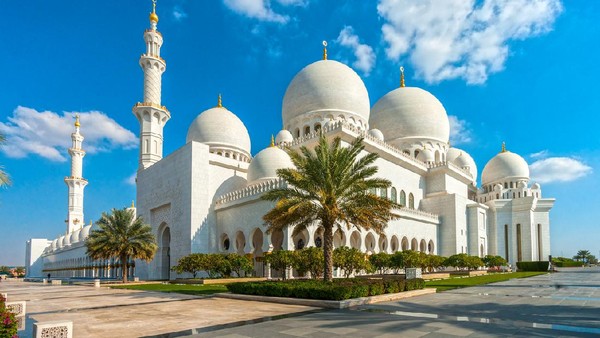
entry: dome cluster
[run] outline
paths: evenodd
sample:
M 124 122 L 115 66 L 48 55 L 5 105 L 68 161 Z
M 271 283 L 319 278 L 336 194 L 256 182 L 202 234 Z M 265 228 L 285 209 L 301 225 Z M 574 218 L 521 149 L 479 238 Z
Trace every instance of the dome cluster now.
M 90 224 L 79 229 L 69 234 L 61 236 L 57 239 L 53 240 L 50 246 L 51 250 L 55 250 L 65 248 L 70 246 L 76 243 L 83 242 L 88 238 L 92 225 Z

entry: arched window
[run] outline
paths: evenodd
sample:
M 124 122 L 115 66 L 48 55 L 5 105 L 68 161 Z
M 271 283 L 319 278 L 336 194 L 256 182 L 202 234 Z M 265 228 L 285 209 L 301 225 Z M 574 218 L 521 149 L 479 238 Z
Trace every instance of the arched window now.
M 386 188 L 381 188 L 380 191 L 380 197 L 385 198 L 387 198 L 388 197 L 387 190 Z
M 506 182 L 504 182 L 504 188 L 507 189 L 508 187 L 508 183 Z M 512 181 L 511 183 L 511 189 L 512 187 Z
M 414 203 L 414 196 L 411 192 L 409 195 L 409 207 L 410 209 L 414 209 L 415 208 Z
M 513 182 L 510 182 L 510 188 L 513 188 Z
M 406 207 L 406 195 L 404 191 L 402 190 L 400 194 L 400 200 L 399 204 L 404 207 L 405 205 Z
M 300 137 L 300 129 L 298 128 L 296 128 L 295 135 L 296 133 L 296 137 Z
M 316 123 L 314 126 L 314 128 L 315 132 L 319 132 L 321 129 L 321 125 L 320 123 Z
M 419 151 L 417 150 L 415 150 L 414 155 L 415 158 L 417 158 L 419 154 Z
M 391 200 L 395 203 L 397 203 L 397 193 L 396 188 L 392 187 L 391 190 Z
M 310 134 L 310 126 L 305 126 L 304 131 L 304 135 L 306 135 Z

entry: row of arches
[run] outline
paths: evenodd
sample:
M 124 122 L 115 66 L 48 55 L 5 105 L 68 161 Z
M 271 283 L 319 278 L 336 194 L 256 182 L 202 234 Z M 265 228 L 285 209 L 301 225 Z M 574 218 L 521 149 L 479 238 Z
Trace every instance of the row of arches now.
M 361 119 L 357 119 L 353 116 L 347 117 L 343 114 L 338 114 L 336 117 L 332 114 L 324 114 L 322 115 L 315 115 L 310 119 L 305 119 L 301 122 L 301 126 L 297 126 L 296 128 L 292 128 L 292 125 L 288 125 L 287 129 L 291 131 L 293 136 L 297 138 L 311 134 L 311 133 L 320 131 L 324 127 L 326 122 L 333 121 L 344 121 L 362 130 L 366 129 L 367 125 Z
M 54 262 L 45 262 L 44 265 L 43 272 L 54 278 L 58 277 L 65 278 L 96 278 L 117 279 L 122 278 L 123 273 L 119 259 L 98 260 L 94 260 L 89 257 L 81 257 L 75 258 L 61 260 Z M 133 260 L 129 262 L 128 277 L 133 277 L 135 273 L 135 264 Z
M 388 189 L 378 189 L 378 191 L 372 191 L 373 195 L 379 193 L 379 196 L 383 198 L 387 198 L 394 202 L 399 204 L 403 207 L 407 207 L 411 209 L 415 209 L 415 198 L 413 193 L 408 193 L 408 197 L 404 190 L 401 190 L 399 195 L 395 187 L 391 187 L 390 191 L 388 196 Z

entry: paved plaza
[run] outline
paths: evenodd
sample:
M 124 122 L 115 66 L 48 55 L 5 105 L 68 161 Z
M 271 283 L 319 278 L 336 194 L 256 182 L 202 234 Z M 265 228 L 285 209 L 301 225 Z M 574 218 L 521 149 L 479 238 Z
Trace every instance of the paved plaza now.
M 87 286 L 45 286 L 29 283 L 0 283 L 0 291 L 9 293 L 10 300 L 27 300 L 28 319 L 26 331 L 19 332 L 24 337 L 31 336 L 32 322 L 64 319 L 73 320 L 75 337 L 209 337 L 232 338 L 259 337 L 466 337 L 516 336 L 525 337 L 561 337 L 600 336 L 600 268 L 566 269 L 558 273 L 451 291 L 385 303 L 363 306 L 349 310 L 327 310 L 308 307 L 171 294 L 125 290 L 97 289 Z

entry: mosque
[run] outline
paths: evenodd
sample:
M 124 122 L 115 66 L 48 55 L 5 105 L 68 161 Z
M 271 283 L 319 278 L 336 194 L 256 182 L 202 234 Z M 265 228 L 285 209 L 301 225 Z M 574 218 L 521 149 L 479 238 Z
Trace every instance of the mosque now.
M 287 185 L 276 176 L 276 169 L 294 166 L 284 149 L 315 145 L 321 132 L 328 138 L 340 137 L 345 144 L 364 136 L 365 152 L 378 153 L 378 175 L 392 182 L 392 187 L 377 193 L 398 203 L 400 218 L 390 222 L 382 234 L 353 228 L 336 230 L 333 245 L 354 247 L 368 253 L 390 252 L 409 249 L 444 256 L 462 253 L 479 256 L 500 255 L 510 262 L 547 260 L 550 253 L 550 228 L 549 212 L 556 200 L 542 197 L 541 185 L 530 182 L 528 163 L 520 156 L 503 148 L 483 168 L 479 188 L 477 165 L 468 153 L 449 144 L 450 126 L 447 114 L 441 102 L 429 92 L 419 88 L 405 86 L 403 73 L 400 86 L 386 94 L 371 106 L 367 89 L 357 73 L 344 64 L 327 58 L 326 47 L 322 59 L 306 66 L 296 74 L 287 87 L 282 104 L 283 130 L 279 131 L 269 147 L 252 156 L 250 138 L 244 123 L 218 99 L 217 105 L 199 114 L 189 126 L 185 145 L 163 157 L 163 128 L 172 116 L 161 100 L 161 78 L 167 63 L 160 55 L 163 38 L 157 28 L 158 18 L 155 9 L 150 15 L 150 28 L 144 32 L 146 51 L 138 61 L 144 73 L 144 100 L 133 105 L 133 113 L 140 125 L 139 168 L 137 174 L 137 214 L 150 224 L 160 247 L 151 263 L 137 262 L 133 274 L 143 279 L 172 279 L 178 276 L 170 270 L 180 257 L 197 252 L 210 252 L 250 254 L 255 260 L 255 275 L 271 276 L 262 263 L 263 253 L 275 250 L 292 250 L 322 244 L 322 231 L 317 224 L 292 237 L 292 229 L 266 234 L 262 216 L 275 205 L 260 198 L 264 192 Z M 93 261 L 86 257 L 84 243 L 92 226 L 83 226 L 83 190 L 88 182 L 82 178 L 81 163 L 84 153 L 78 122 L 73 137 L 71 176 L 64 179 L 69 188 L 69 208 L 66 234 L 54 240 L 34 239 L 27 242 L 27 259 L 28 276 L 40 276 L 49 271 L 60 276 L 75 277 L 115 277 L 119 275 L 118 261 Z

